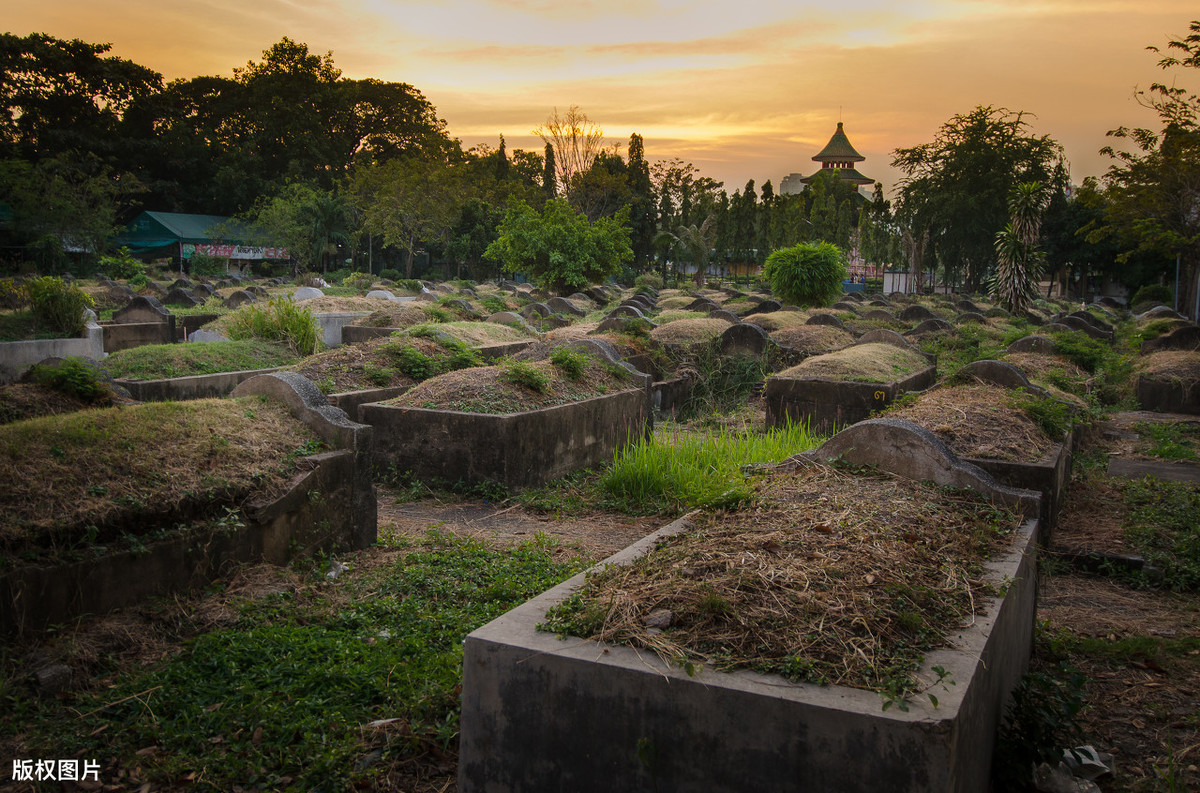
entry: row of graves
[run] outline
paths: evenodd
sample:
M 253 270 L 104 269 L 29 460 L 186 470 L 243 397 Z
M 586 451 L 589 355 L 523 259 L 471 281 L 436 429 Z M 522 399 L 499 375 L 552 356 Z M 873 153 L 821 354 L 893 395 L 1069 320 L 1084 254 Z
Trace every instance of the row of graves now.
M 376 538 L 372 472 L 390 471 L 429 481 L 535 486 L 580 469 L 602 465 L 630 441 L 650 436 L 655 416 L 684 404 L 706 374 L 701 360 L 755 358 L 770 375 L 759 387 L 768 428 L 801 422 L 830 437 L 817 449 L 745 473 L 756 496 L 745 508 L 695 511 L 469 635 L 465 645 L 458 789 L 785 789 L 971 791 L 986 789 L 996 731 L 1007 696 L 1026 669 L 1033 640 L 1038 550 L 1054 528 L 1095 377 L 1063 353 L 1078 339 L 1110 346 L 1122 317 L 1116 307 L 1040 303 L 1021 319 L 977 299 L 852 294 L 829 308 L 802 310 L 764 294 L 733 289 L 690 291 L 598 286 L 563 297 L 504 281 L 498 284 L 424 284 L 416 295 L 382 284 L 363 297 L 335 299 L 322 293 L 287 290 L 287 300 L 337 319 L 321 328 L 329 349 L 280 366 L 143 381 L 111 380 L 133 398 L 124 406 L 29 419 L 3 427 L 11 465 L 61 472 L 52 484 L 10 483 L 4 500 L 19 505 L 2 534 L 8 561 L 0 577 L 4 632 L 29 630 L 199 581 L 229 558 L 287 559 L 292 553 L 367 546 Z M 1135 366 L 1142 408 L 1200 413 L 1198 329 L 1162 307 L 1133 318 L 1147 340 Z M 194 529 L 132 551 L 116 541 L 132 522 L 159 530 L 186 515 Z M 166 305 L 145 295 L 132 299 L 121 318 L 171 325 Z M 199 478 L 180 484 L 162 449 L 197 448 Z M 220 344 L 229 316 L 216 316 L 185 335 L 189 348 Z M 227 544 L 210 542 L 221 509 L 253 505 Z M 235 284 L 252 306 L 281 293 L 281 284 Z M 997 351 L 947 372 L 938 356 L 972 349 Z M 238 449 L 238 464 L 214 474 L 228 446 Z M 112 447 L 113 461 L 98 469 L 88 458 Z M 266 422 L 283 434 L 269 443 L 259 436 Z M 160 560 L 157 573 L 136 566 L 148 556 Z M 115 370 L 123 350 L 98 364 Z M 147 497 L 139 482 L 163 484 Z

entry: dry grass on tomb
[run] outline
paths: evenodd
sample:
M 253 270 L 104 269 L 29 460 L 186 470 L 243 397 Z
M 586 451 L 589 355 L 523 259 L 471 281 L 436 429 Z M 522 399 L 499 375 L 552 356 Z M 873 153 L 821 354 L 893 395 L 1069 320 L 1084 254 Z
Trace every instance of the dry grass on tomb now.
M 359 296 L 338 297 L 334 296 L 322 296 L 299 301 L 295 301 L 297 306 L 308 309 L 314 313 L 338 313 L 371 312 L 386 304 L 394 302 L 381 298 L 370 298 Z
M 657 302 L 657 307 L 661 310 L 678 310 L 683 309 L 695 302 L 696 298 L 687 295 L 663 297 L 661 292 L 660 297 Z
M 809 358 L 797 365 L 781 372 L 777 376 L 783 378 L 818 378 L 885 383 L 904 379 L 928 367 L 928 360 L 918 352 L 882 343 L 871 343 L 849 347 L 830 353 Z
M 439 323 L 422 326 L 419 330 L 431 329 L 454 338 L 471 347 L 479 347 L 523 341 L 528 341 L 536 335 L 516 327 L 497 323 L 472 321 L 457 321 L 445 323 Z
M 420 307 L 410 302 L 401 303 L 393 301 L 386 301 L 386 305 L 376 308 L 367 316 L 353 321 L 353 325 L 372 327 L 403 328 L 430 321 L 429 315 Z
M 682 319 L 659 326 L 650 332 L 650 337 L 657 342 L 669 344 L 691 344 L 707 342 L 721 335 L 732 324 L 722 319 L 715 319 L 707 318 Z
M 410 387 L 426 377 L 436 373 L 432 368 L 444 365 L 456 352 L 447 349 L 433 339 L 420 337 L 399 338 L 384 337 L 353 345 L 345 345 L 306 358 L 288 369 L 300 374 L 316 384 L 323 393 L 339 393 L 386 387 Z
M 911 421 L 935 433 L 960 456 L 1030 462 L 1041 461 L 1053 450 L 1055 443 L 1025 412 L 1012 404 L 1011 392 L 995 386 L 979 385 L 965 385 L 932 390 L 917 397 L 916 401 L 888 411 L 887 417 Z
M 585 338 L 591 336 L 601 323 L 599 322 L 582 323 L 574 324 L 550 330 L 544 335 L 548 339 L 562 339 Z
M 0 427 L 0 500 L 6 507 L 0 514 L 0 549 L 9 552 L 34 545 L 45 547 L 76 543 L 86 536 L 91 543 L 156 529 L 144 516 L 161 516 L 212 503 L 238 505 L 254 494 L 280 494 L 291 471 L 295 450 L 315 441 L 312 433 L 281 404 L 256 398 L 149 403 L 44 417 Z
M 391 406 L 492 414 L 511 414 L 577 402 L 634 388 L 629 371 L 589 355 L 582 355 L 587 365 L 576 377 L 570 377 L 549 361 L 521 361 L 452 372 L 435 377 L 415 387 L 402 396 L 380 403 Z
M 46 386 L 34 383 L 12 383 L 0 386 L 0 424 L 6 424 L 27 419 L 73 412 L 90 408 L 105 407 L 111 405 L 111 399 L 106 399 L 100 406 L 73 395 L 67 394 Z
M 776 311 L 764 314 L 753 314 L 744 318 L 744 322 L 756 325 L 764 330 L 769 334 L 780 330 L 804 327 L 810 315 L 803 311 Z
M 913 481 L 881 475 L 862 475 L 811 464 L 767 473 L 755 484 L 756 502 L 746 510 L 702 515 L 685 533 L 663 540 L 655 550 L 628 566 L 610 566 L 588 578 L 580 594 L 549 614 L 548 629 L 610 643 L 650 649 L 669 662 L 709 664 L 720 670 L 744 669 L 781 674 L 791 679 L 910 694 L 918 684 L 911 678 L 927 650 L 946 645 L 946 636 L 972 621 L 994 590 L 985 579 L 983 564 L 988 555 L 1006 548 L 1019 519 L 972 494 L 948 492 Z
M 1175 380 L 1187 382 L 1193 382 L 1200 381 L 1200 352 L 1192 351 L 1169 350 L 1154 353 L 1143 358 L 1138 365 L 1138 369 L 1143 375 L 1156 380 Z
M 826 325 L 803 325 L 798 327 L 781 329 L 770 333 L 771 338 L 781 345 L 809 353 L 822 354 L 842 349 L 852 344 L 854 340 L 853 335 L 846 331 Z

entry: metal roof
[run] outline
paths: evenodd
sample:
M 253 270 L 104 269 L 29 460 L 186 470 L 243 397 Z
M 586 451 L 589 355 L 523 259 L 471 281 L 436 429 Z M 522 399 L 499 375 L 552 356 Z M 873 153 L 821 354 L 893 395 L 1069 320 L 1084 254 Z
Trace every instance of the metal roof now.
M 866 158 L 858 153 L 850 143 L 843 129 L 843 122 L 838 122 L 836 130 L 823 150 L 811 159 L 820 162 L 863 162 Z

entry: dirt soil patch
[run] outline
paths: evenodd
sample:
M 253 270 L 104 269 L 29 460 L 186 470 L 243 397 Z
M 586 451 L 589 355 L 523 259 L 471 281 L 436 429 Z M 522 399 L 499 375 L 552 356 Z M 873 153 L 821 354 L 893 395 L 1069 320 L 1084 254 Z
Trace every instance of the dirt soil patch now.
M 843 330 L 833 327 L 821 325 L 811 325 L 777 330 L 770 333 L 770 337 L 782 345 L 812 354 L 822 354 L 842 349 L 853 343 L 854 339 L 853 335 Z
M 882 343 L 871 343 L 849 347 L 830 353 L 806 359 L 796 366 L 780 372 L 778 378 L 820 378 L 884 383 L 902 380 L 929 366 L 927 359 L 918 352 Z
M 1057 445 L 1025 412 L 1011 404 L 1009 391 L 994 386 L 967 385 L 935 389 L 919 395 L 915 402 L 887 411 L 887 417 L 910 421 L 928 429 L 947 443 L 955 453 L 961 456 L 1029 462 L 1041 462 Z
M 611 567 L 589 577 L 579 597 L 548 613 L 549 628 L 609 643 L 647 648 L 671 663 L 708 663 L 721 670 L 748 668 L 815 682 L 910 693 L 917 687 L 911 676 L 927 650 L 944 645 L 947 634 L 970 622 L 994 589 L 985 579 L 983 563 L 989 553 L 1008 547 L 1020 519 L 972 495 L 954 494 L 898 477 L 854 474 L 825 466 L 809 464 L 768 472 L 755 486 L 758 503 L 746 511 L 700 515 L 685 532 L 663 540 L 654 550 L 629 566 Z

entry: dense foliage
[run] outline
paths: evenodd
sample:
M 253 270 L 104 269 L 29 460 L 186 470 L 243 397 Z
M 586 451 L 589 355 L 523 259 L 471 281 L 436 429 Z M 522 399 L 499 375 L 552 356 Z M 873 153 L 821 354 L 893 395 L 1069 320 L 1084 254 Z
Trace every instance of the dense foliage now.
M 802 307 L 826 305 L 840 294 L 843 280 L 847 275 L 845 254 L 835 245 L 823 242 L 802 244 L 776 251 L 769 256 L 762 274 L 777 297 L 784 301 Z

